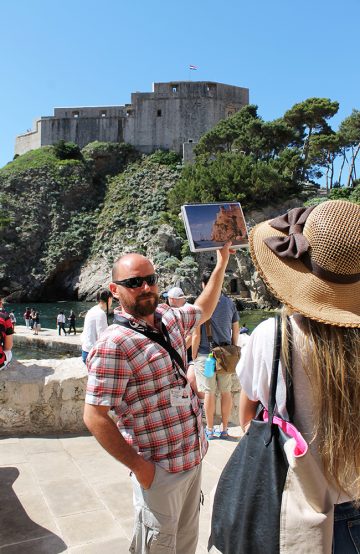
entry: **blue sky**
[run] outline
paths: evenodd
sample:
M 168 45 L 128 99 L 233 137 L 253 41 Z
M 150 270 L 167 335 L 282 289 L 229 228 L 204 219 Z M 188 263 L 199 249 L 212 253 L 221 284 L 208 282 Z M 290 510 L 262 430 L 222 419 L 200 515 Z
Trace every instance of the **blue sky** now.
M 312 96 L 327 97 L 340 102 L 339 114 L 333 119 L 335 128 L 355 108 L 360 109 L 359 34 L 360 0 L 301 0 L 262 0 L 247 2 L 240 0 L 184 0 L 178 3 L 171 0 L 0 0 L 0 63 L 1 67 L 0 106 L 1 129 L 0 138 L 0 167 L 13 158 L 15 136 L 31 128 L 35 117 L 52 114 L 54 106 L 115 105 L 129 103 L 131 91 L 149 92 L 153 82 L 189 80 L 188 64 L 198 65 L 198 70 L 191 73 L 192 80 L 215 81 L 250 88 L 250 102 L 259 105 L 259 114 L 267 121 L 280 116 L 295 103 Z

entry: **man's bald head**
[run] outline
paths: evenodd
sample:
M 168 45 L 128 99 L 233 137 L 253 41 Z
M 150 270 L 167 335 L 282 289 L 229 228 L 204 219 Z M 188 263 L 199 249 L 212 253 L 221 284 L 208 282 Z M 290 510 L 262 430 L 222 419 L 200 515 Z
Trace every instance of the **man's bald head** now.
M 145 256 L 135 253 L 131 253 L 123 256 L 118 259 L 114 264 L 112 272 L 112 279 L 113 281 L 126 279 L 130 277 L 141 275 L 147 275 L 151 274 L 155 272 L 153 264 Z
M 155 271 L 153 264 L 145 257 L 139 254 L 131 253 L 123 256 L 116 261 L 113 267 L 112 276 L 113 282 L 108 285 L 114 297 L 118 298 L 123 309 L 128 313 L 137 317 L 152 316 L 152 318 L 159 301 L 158 288 L 156 281 L 150 285 L 144 279 L 140 279 L 141 285 L 133 287 L 129 287 L 118 282 L 137 277 L 147 277 L 153 275 Z

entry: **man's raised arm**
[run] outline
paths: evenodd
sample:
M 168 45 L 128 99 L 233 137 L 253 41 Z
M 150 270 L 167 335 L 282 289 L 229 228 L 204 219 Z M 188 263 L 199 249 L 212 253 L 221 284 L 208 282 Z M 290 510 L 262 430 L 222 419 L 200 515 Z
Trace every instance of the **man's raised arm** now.
M 217 263 L 206 286 L 198 298 L 196 299 L 195 304 L 201 309 L 202 315 L 199 323 L 201 324 L 209 319 L 214 311 L 218 302 L 221 293 L 225 272 L 228 262 L 230 253 L 235 252 L 230 249 L 231 243 L 229 242 L 224 245 L 220 250 L 217 250 Z

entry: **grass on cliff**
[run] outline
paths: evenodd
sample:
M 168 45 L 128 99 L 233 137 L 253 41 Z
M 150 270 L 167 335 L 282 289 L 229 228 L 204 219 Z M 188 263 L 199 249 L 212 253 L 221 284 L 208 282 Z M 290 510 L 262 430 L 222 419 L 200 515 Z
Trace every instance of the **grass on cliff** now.
M 74 166 L 83 164 L 82 160 L 67 159 L 69 160 L 61 160 L 56 157 L 53 146 L 46 146 L 35 150 L 32 150 L 22 155 L 17 157 L 2 168 L 0 170 L 0 174 L 8 175 L 11 174 L 18 174 L 25 171 L 33 169 L 39 169 L 45 167 L 59 168 L 66 166 Z

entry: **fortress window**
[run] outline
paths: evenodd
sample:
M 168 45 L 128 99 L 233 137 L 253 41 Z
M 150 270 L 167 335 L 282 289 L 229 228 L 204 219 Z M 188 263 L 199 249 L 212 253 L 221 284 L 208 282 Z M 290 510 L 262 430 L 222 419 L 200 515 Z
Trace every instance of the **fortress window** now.
M 177 84 L 173 84 L 172 87 L 172 91 L 173 93 L 177 93 L 178 91 L 178 86 Z
M 161 117 L 162 116 L 162 112 L 161 109 L 158 109 L 157 112 L 157 117 Z
M 105 110 L 100 112 L 101 117 L 106 117 L 107 116 L 107 112 Z
M 215 92 L 216 86 L 216 85 L 212 83 L 208 83 L 206 86 L 206 91 L 209 92 Z
M 72 115 L 74 118 L 78 118 L 80 114 L 79 115 L 79 111 L 74 111 L 73 110 Z

